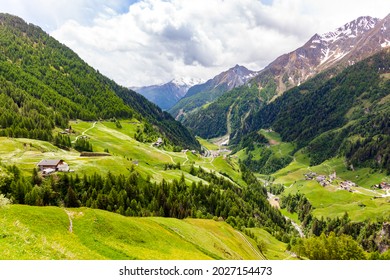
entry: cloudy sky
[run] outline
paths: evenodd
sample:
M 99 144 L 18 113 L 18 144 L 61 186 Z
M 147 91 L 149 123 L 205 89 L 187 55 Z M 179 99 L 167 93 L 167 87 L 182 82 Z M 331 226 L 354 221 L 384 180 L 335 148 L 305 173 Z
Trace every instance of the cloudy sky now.
M 5 12 L 20 16 L 28 22 L 38 25 L 51 35 L 74 50 L 83 60 L 123 86 L 135 86 L 157 84 L 167 82 L 175 78 L 187 77 L 208 79 L 237 64 L 243 65 L 252 70 L 260 70 L 281 54 L 294 50 L 306 42 L 313 34 L 331 31 L 360 16 L 367 15 L 382 18 L 390 14 L 390 1 L 384 0 L 222 0 L 79 0 L 0 0 L 0 12 Z

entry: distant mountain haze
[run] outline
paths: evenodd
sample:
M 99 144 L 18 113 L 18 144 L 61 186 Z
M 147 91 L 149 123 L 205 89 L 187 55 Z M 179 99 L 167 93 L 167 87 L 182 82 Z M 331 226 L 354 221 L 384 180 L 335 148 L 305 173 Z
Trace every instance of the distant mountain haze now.
M 167 83 L 160 85 L 155 85 L 140 87 L 131 87 L 131 89 L 137 92 L 145 97 L 150 101 L 157 105 L 164 110 L 168 110 L 174 105 L 182 98 L 186 95 L 188 89 L 197 84 L 203 83 L 201 79 L 186 79 L 183 78 L 179 79 L 175 79 Z
M 245 66 L 235 65 L 235 66 L 219 74 L 213 78 L 202 84 L 195 85 L 189 89 L 187 93 L 182 100 L 181 100 L 168 111 L 178 119 L 181 117 L 185 116 L 185 114 L 203 106 L 208 103 L 212 102 L 225 92 L 242 85 L 252 78 L 256 76 L 257 72 L 249 70 Z

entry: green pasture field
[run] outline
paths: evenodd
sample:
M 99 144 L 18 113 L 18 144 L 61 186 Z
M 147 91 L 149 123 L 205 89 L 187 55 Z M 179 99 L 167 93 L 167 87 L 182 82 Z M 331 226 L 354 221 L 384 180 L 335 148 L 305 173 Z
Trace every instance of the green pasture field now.
M 209 150 L 218 150 L 219 148 L 219 146 L 208 141 L 202 138 L 197 136 L 196 138 L 202 146 L 203 146 Z
M 71 170 L 80 175 L 86 174 L 91 175 L 95 173 L 104 174 L 110 172 L 114 174 L 129 174 L 132 167 L 145 177 L 149 175 L 153 181 L 180 179 L 183 173 L 187 183 L 197 182 L 202 180 L 189 174 L 190 166 L 201 167 L 209 171 L 217 171 L 221 176 L 225 176 L 240 184 L 245 184 L 242 180 L 238 165 L 233 161 L 228 161 L 221 156 L 217 158 L 204 158 L 198 154 L 194 155 L 189 151 L 185 153 L 168 151 L 155 147 L 150 143 L 141 143 L 134 139 L 137 128 L 144 125 L 136 120 L 121 120 L 122 128 L 117 128 L 114 122 L 105 121 L 99 122 L 70 121 L 70 125 L 75 132 L 70 135 L 71 141 L 83 135 L 87 136 L 93 147 L 94 152 L 103 152 L 108 150 L 111 156 L 81 157 L 79 152 L 72 150 L 63 150 L 47 142 L 29 139 L 0 137 L 0 160 L 5 164 L 11 165 L 15 164 L 28 176 L 42 159 L 62 159 L 69 164 Z M 181 164 L 181 170 L 165 170 L 165 164 Z M 203 145 L 209 142 L 202 140 Z
M 254 245 L 254 241 L 240 233 L 224 222 L 217 222 L 213 220 L 204 220 L 188 219 L 182 220 L 167 218 L 138 218 L 126 217 L 105 211 L 85 208 L 77 208 L 67 209 L 55 207 L 36 207 L 21 205 L 8 205 L 0 209 L 0 252 L 0 259 L 7 260 L 64 259 L 139 259 L 146 260 L 153 259 L 158 260 L 171 259 L 199 259 L 203 260 L 216 259 L 258 259 L 262 256 Z
M 385 217 L 390 216 L 390 195 L 384 191 L 372 188 L 372 186 L 384 181 L 390 182 L 390 178 L 386 174 L 375 171 L 369 168 L 357 168 L 353 170 L 349 167 L 343 158 L 333 158 L 322 163 L 316 166 L 310 166 L 310 159 L 301 149 L 293 155 L 293 161 L 286 167 L 276 172 L 270 176 L 275 184 L 282 184 L 286 187 L 282 195 L 299 192 L 304 194 L 309 200 L 315 209 L 313 213 L 317 218 L 326 217 L 341 217 L 346 211 L 352 220 L 357 221 L 363 221 L 369 219 L 374 220 L 380 217 Z M 269 148 L 278 154 L 287 155 L 295 148 L 292 143 L 284 143 L 276 132 L 269 132 L 265 130 L 258 131 L 262 134 L 272 143 Z M 315 180 L 305 180 L 305 173 L 314 172 L 320 175 L 329 175 L 336 171 L 337 179 L 328 186 L 323 187 Z M 358 185 L 352 188 L 352 192 L 340 189 L 340 183 L 347 180 L 354 182 Z M 289 213 L 283 213 L 287 216 L 297 222 L 297 217 Z M 262 181 L 267 180 L 267 176 L 260 174 L 256 174 Z M 241 158 L 245 156 L 242 150 L 235 155 Z M 252 153 L 256 159 L 256 152 L 260 153 L 259 147 Z

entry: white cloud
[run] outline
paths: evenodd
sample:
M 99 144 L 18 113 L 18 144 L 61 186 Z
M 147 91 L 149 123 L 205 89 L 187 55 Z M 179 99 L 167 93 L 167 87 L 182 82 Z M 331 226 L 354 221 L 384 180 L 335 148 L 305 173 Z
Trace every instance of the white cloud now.
M 390 9 L 390 1 L 375 0 L 367 1 L 345 0 L 341 1 L 329 0 L 239 0 L 199 0 L 195 1 L 177 0 L 164 1 L 160 0 L 123 1 L 117 0 L 106 1 L 92 0 L 68 0 L 46 1 L 42 0 L 24 1 L 0 1 L 0 10 L 5 7 L 29 21 L 37 22 L 59 40 L 69 46 L 91 65 L 122 85 L 145 85 L 166 82 L 175 77 L 190 77 L 208 79 L 236 64 L 244 65 L 254 70 L 258 70 L 264 67 L 278 56 L 302 45 L 315 33 L 321 33 L 332 30 L 341 25 L 362 15 L 384 17 Z
M 27 21 L 39 25 L 47 31 L 51 31 L 58 28 L 67 21 L 71 19 L 75 20 L 81 24 L 86 25 L 92 24 L 94 19 L 98 16 L 108 18 L 116 15 L 128 9 L 129 5 L 135 1 L 133 0 L 128 0 L 124 1 L 120 0 L 107 0 L 103 1 L 99 0 L 11 0 L 0 0 L 0 11 L 10 13 L 21 17 Z

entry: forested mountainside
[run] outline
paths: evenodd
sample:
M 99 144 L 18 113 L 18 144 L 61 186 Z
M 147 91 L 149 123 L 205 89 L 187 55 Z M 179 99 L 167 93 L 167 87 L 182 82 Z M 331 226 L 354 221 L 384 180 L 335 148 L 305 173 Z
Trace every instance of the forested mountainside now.
M 296 143 L 297 149 L 304 148 L 309 153 L 312 164 L 318 164 L 334 156 L 346 156 L 352 166 L 367 166 L 390 171 L 390 49 L 386 49 L 381 52 L 344 70 L 343 72 L 324 82 L 323 77 L 326 73 L 290 90 L 270 104 L 264 107 L 256 114 L 249 117 L 245 123 L 243 135 L 257 131 L 261 128 L 271 128 L 281 134 L 283 140 Z
M 169 115 L 137 93 L 118 85 L 89 66 L 71 50 L 51 37 L 38 27 L 27 23 L 17 17 L 0 13 L 0 135 L 16 137 L 26 137 L 44 140 L 51 140 L 54 127 L 66 127 L 70 119 L 94 120 L 116 118 L 135 118 L 143 120 L 153 126 L 162 135 L 171 141 L 175 145 L 198 149 L 199 145 L 195 139 L 181 124 L 177 122 Z
M 260 108 L 269 103 L 287 90 L 299 85 L 318 74 L 326 71 L 327 75 L 324 79 L 330 78 L 347 67 L 382 50 L 387 47 L 390 40 L 390 15 L 381 20 L 369 17 L 361 17 L 333 31 L 320 35 L 316 34 L 301 47 L 287 54 L 281 55 L 261 71 L 245 85 L 231 92 L 224 93 L 221 97 L 208 106 L 187 115 L 184 123 L 196 134 L 206 138 L 221 136 L 228 133 L 233 141 L 237 134 L 241 133 L 247 118 L 257 113 Z M 200 125 L 199 120 L 209 120 L 205 126 Z M 247 103 L 248 97 L 256 103 Z M 218 130 L 210 130 L 210 127 L 218 127 Z M 246 112 L 236 116 L 235 112 Z

